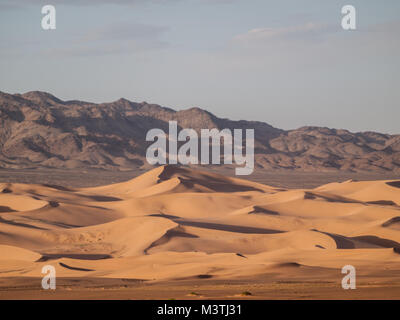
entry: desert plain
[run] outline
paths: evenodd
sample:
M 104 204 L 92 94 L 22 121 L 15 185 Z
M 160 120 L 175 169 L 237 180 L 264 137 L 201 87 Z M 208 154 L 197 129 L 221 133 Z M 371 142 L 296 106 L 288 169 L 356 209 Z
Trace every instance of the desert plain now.
M 400 179 L 361 181 L 350 180 L 323 184 L 319 186 L 291 188 L 248 180 L 194 168 L 166 165 L 147 171 L 130 180 L 101 186 L 81 187 L 36 183 L 0 182 L 0 299 L 400 299 Z M 56 290 L 45 290 L 41 288 L 42 268 L 46 265 L 55 266 L 57 286 Z M 356 290 L 344 290 L 341 285 L 344 275 L 341 271 L 346 264 L 356 268 Z

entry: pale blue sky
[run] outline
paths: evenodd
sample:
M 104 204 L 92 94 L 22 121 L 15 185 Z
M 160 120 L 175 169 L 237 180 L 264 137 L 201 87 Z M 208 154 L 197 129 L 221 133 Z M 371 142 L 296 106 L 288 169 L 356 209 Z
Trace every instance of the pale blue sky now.
M 135 101 L 144 101 L 161 104 L 178 110 L 196 106 L 206 109 L 221 117 L 264 121 L 280 128 L 291 129 L 307 125 L 314 125 L 362 131 L 370 130 L 400 134 L 400 61 L 400 1 L 396 0 L 326 0 L 105 0 L 18 0 L 0 0 L 0 91 L 19 93 L 34 90 L 47 91 L 65 100 L 76 99 L 98 102 L 112 101 L 122 97 Z M 347 3 L 357 8 L 357 31 L 344 31 L 341 27 L 341 7 Z M 57 29 L 53 31 L 41 30 L 41 7 L 47 4 L 55 5 L 57 12 Z

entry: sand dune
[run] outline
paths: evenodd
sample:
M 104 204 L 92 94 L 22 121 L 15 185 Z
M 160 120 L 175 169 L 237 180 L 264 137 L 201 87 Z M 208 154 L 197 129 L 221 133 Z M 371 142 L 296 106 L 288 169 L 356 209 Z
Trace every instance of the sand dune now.
M 188 279 L 223 279 L 252 278 L 271 273 L 286 279 L 299 269 L 312 275 L 315 268 L 339 269 L 337 280 L 341 277 L 339 268 L 351 263 L 365 272 L 381 270 L 400 271 L 400 181 L 384 181 L 332 183 L 312 190 L 285 190 L 248 181 L 176 166 L 163 166 L 150 171 L 130 181 L 96 188 L 76 189 L 44 185 L 0 184 L 0 273 L 0 277 L 41 277 L 41 268 L 47 264 L 55 265 L 58 277 L 126 278 L 158 281 Z

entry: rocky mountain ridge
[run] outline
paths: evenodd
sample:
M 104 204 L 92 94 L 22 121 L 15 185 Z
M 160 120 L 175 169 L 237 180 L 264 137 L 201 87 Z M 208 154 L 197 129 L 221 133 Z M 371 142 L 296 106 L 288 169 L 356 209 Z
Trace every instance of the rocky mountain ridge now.
M 0 92 L 0 168 L 35 168 L 39 167 L 70 168 L 86 167 L 118 170 L 142 167 L 149 167 L 145 158 L 146 149 L 150 143 L 146 143 L 145 138 L 147 131 L 153 128 L 160 128 L 168 132 L 168 121 L 176 120 L 180 128 L 207 129 L 215 128 L 220 129 L 255 129 L 255 164 L 257 169 L 276 170 L 328 171 L 343 170 L 348 171 L 395 172 L 400 173 L 400 135 L 392 135 L 373 132 L 361 132 L 355 133 L 345 130 L 332 129 L 321 127 L 304 127 L 294 130 L 281 130 L 261 121 L 236 121 L 219 118 L 207 111 L 199 108 L 178 111 L 158 105 L 144 102 L 138 103 L 123 99 L 113 102 L 99 104 L 81 101 L 64 101 L 46 92 L 34 91 L 23 94 L 9 94 Z

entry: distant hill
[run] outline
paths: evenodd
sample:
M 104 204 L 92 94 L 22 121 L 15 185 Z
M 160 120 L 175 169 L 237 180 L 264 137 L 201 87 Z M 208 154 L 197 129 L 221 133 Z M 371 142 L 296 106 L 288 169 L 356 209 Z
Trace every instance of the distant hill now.
M 122 99 L 114 102 L 97 104 L 83 101 L 63 101 L 46 92 L 33 91 L 23 94 L 9 94 L 0 92 L 0 168 L 35 168 L 39 167 L 70 168 L 85 167 L 109 169 L 125 169 L 150 166 L 145 161 L 145 152 L 149 143 L 145 143 L 145 137 L 148 130 L 158 127 L 168 132 L 168 121 L 176 120 L 181 128 L 192 128 L 198 130 L 205 128 L 255 129 L 255 138 L 256 168 L 313 171 L 348 170 L 346 171 L 400 172 L 400 135 L 392 135 L 373 132 L 352 133 L 346 130 L 340 130 L 317 127 L 306 127 L 287 131 L 275 128 L 264 122 L 252 121 L 235 121 L 219 118 L 207 111 L 197 108 L 180 111 L 145 102 L 137 103 Z

